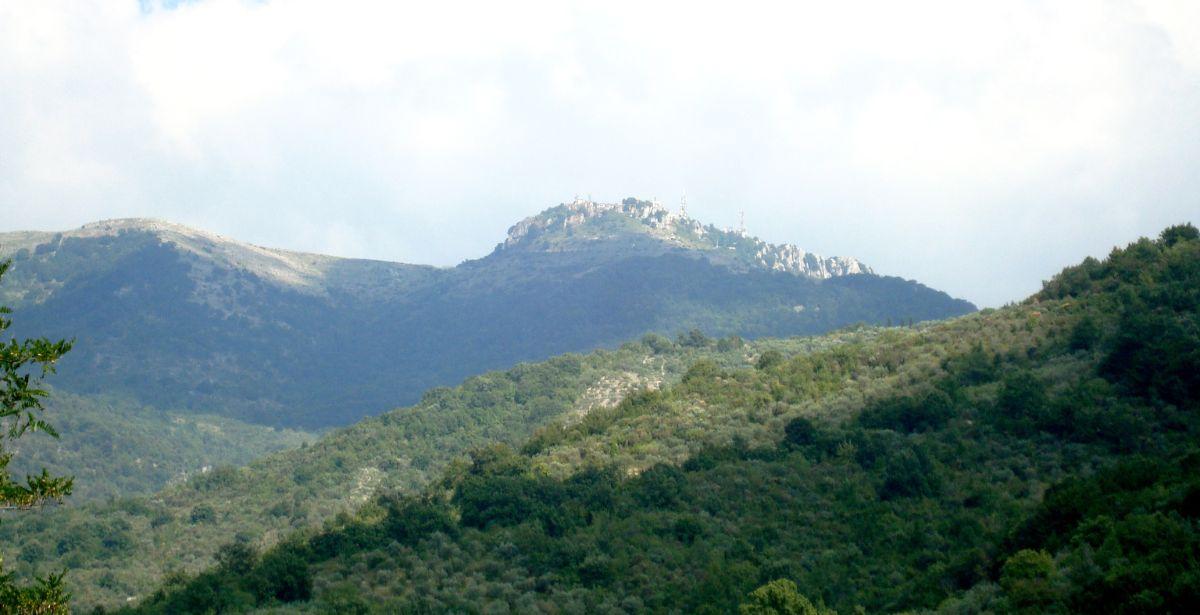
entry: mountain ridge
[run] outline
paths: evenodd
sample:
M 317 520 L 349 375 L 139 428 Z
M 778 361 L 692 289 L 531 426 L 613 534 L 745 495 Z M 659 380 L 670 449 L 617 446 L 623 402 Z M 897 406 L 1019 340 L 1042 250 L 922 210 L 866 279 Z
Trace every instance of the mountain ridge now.
M 423 268 L 443 273 L 502 252 L 517 250 L 553 252 L 594 251 L 598 242 L 640 239 L 661 243 L 661 247 L 643 242 L 637 246 L 652 254 L 693 252 L 736 272 L 751 267 L 820 279 L 845 275 L 874 274 L 874 270 L 852 257 L 822 257 L 789 243 L 772 244 L 738 230 L 722 229 L 670 210 L 654 202 L 629 197 L 616 204 L 579 200 L 557 205 L 517 222 L 508 229 L 506 237 L 490 254 L 479 259 L 468 259 L 457 266 L 438 266 L 379 259 L 335 256 L 321 253 L 262 246 L 200 228 L 153 217 L 112 218 L 90 222 L 73 229 L 58 231 L 20 231 L 0 232 L 0 259 L 51 242 L 73 239 L 115 237 L 125 233 L 148 233 L 201 257 L 246 270 L 266 280 L 316 294 L 326 293 L 322 283 L 335 263 L 373 264 L 377 267 Z M 612 215 L 632 223 L 619 228 L 603 227 L 604 218 Z M 628 257 L 629 243 L 621 245 Z
M 170 243 L 203 260 L 207 259 L 218 265 L 245 270 L 266 281 L 307 294 L 326 295 L 332 290 L 326 285 L 333 269 L 338 268 L 343 275 L 350 266 L 362 269 L 421 269 L 430 270 L 445 269 L 427 265 L 414 265 L 383 260 L 344 257 L 261 246 L 202 229 L 160 219 L 135 217 L 107 219 L 87 223 L 77 228 L 58 232 L 22 231 L 0 233 L 0 258 L 10 257 L 24 250 L 35 250 L 40 246 L 75 239 L 115 239 L 126 233 L 153 235 L 161 243 Z
M 874 323 L 928 320 L 969 313 L 975 306 L 914 282 L 873 274 L 856 260 L 821 259 L 793 247 L 781 247 L 672 215 L 651 202 L 628 199 L 621 205 L 559 205 L 515 225 L 508 246 L 449 268 L 337 257 L 261 247 L 169 222 L 140 218 L 106 220 L 61 233 L 24 232 L 0 234 L 0 258 L 12 258 L 13 266 L 0 289 L 0 302 L 21 312 L 17 326 L 36 334 L 79 338 L 77 350 L 64 359 L 60 388 L 77 393 L 114 392 L 162 409 L 219 409 L 230 417 L 268 425 L 314 428 L 343 424 L 415 400 L 427 388 L 455 383 L 470 375 L 561 354 L 613 346 L 651 331 L 673 335 L 696 328 L 710 335 L 754 337 L 820 333 L 860 321 Z M 546 223 L 573 209 L 591 210 L 563 233 Z

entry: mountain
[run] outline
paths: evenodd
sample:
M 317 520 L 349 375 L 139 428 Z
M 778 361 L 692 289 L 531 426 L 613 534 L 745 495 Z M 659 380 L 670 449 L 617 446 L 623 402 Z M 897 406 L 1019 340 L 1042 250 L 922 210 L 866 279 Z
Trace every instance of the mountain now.
M 353 515 L 342 515 L 263 550 L 252 539 L 231 542 L 203 574 L 170 577 L 159 591 L 125 609 L 138 613 L 267 612 L 737 612 L 782 612 L 753 606 L 792 604 L 790 612 L 1091 613 L 1191 613 L 1200 608 L 1200 294 L 1200 232 L 1186 224 L 1067 269 L 1022 304 L 913 328 L 860 329 L 783 353 L 761 345 L 741 360 L 722 359 L 713 340 L 692 340 L 716 355 L 696 356 L 680 377 L 629 393 L 618 403 L 579 414 L 557 412 L 516 447 L 508 436 L 451 464 L 421 490 L 385 491 Z M 621 352 L 645 352 L 662 343 L 652 338 Z M 444 390 L 431 400 L 463 399 Z
M 0 290 L 0 301 L 17 309 L 15 334 L 76 338 L 76 348 L 63 360 L 55 386 L 75 394 L 117 394 L 154 407 L 221 415 L 263 425 L 312 428 L 342 425 L 399 404 L 412 404 L 428 388 L 458 382 L 470 375 L 559 354 L 613 346 L 651 330 L 671 334 L 697 328 L 711 335 L 774 336 L 819 333 L 857 322 L 879 323 L 935 319 L 971 312 L 974 306 L 910 281 L 877 275 L 853 258 L 820 258 L 791 246 L 773 246 L 738 232 L 717 230 L 647 202 L 629 199 L 619 204 L 573 203 L 556 207 L 514 225 L 504 242 L 486 257 L 443 268 L 297 253 L 254 246 L 167 222 L 134 219 L 97 222 L 65 233 L 0 233 L 0 258 L 12 258 L 13 267 Z

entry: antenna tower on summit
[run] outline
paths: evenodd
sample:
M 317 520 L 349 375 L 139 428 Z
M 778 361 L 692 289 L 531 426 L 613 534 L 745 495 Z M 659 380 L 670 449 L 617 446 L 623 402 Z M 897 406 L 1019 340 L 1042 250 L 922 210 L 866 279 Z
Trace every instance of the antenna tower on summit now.
M 687 208 L 686 210 L 687 204 L 686 195 L 681 196 L 680 209 L 680 217 L 686 220 L 687 216 Z
M 746 235 L 744 210 L 739 210 L 739 234 Z

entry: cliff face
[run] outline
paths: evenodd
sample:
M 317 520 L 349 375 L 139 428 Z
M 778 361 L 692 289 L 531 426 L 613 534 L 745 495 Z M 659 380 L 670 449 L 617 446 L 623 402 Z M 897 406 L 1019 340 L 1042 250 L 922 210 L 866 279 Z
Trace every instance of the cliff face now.
M 771 244 L 737 230 L 719 229 L 652 202 L 630 198 L 618 203 L 601 203 L 579 200 L 553 208 L 523 220 L 511 227 L 504 242 L 497 247 L 498 252 L 518 250 L 551 252 L 602 251 L 606 243 L 628 255 L 631 247 L 640 253 L 655 254 L 671 251 L 690 252 L 714 263 L 737 269 L 753 268 L 784 272 L 815 279 L 826 279 L 839 276 L 872 273 L 871 269 L 856 259 L 848 257 L 825 258 L 790 244 Z

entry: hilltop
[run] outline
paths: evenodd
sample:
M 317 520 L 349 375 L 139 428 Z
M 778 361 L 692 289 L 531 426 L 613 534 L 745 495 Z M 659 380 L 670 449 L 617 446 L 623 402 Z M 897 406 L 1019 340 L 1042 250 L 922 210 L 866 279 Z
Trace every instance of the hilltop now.
M 673 252 L 692 254 L 734 269 L 759 269 L 782 272 L 818 279 L 847 275 L 874 273 L 870 268 L 851 257 L 823 258 L 791 244 L 773 245 L 746 234 L 744 230 L 720 229 L 687 216 L 685 211 L 672 211 L 654 202 L 628 198 L 619 203 L 599 203 L 583 200 L 557 206 L 521 221 L 510 229 L 504 242 L 496 247 L 495 253 L 510 251 L 587 252 L 590 259 L 614 258 L 629 251 L 645 255 L 655 255 Z

